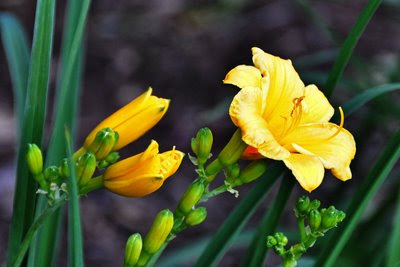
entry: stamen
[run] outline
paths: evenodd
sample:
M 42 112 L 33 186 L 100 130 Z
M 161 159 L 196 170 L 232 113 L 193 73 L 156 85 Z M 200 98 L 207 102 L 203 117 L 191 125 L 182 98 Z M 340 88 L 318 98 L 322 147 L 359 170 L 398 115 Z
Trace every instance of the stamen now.
M 325 140 L 329 140 L 335 137 L 340 133 L 343 128 L 344 124 L 344 113 L 341 107 L 339 107 L 340 117 L 340 123 L 339 127 L 335 133 L 331 136 L 325 139 Z

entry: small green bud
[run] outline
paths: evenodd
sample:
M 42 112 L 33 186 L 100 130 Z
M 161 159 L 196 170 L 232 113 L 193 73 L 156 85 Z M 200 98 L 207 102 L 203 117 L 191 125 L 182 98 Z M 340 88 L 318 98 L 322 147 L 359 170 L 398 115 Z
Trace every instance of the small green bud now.
M 42 153 L 39 147 L 35 144 L 28 144 L 28 146 L 26 156 L 27 163 L 30 171 L 34 176 L 40 174 L 43 170 L 43 160 Z
M 45 179 L 51 183 L 55 183 L 58 185 L 61 183 L 62 177 L 61 177 L 59 168 L 56 166 L 50 166 L 46 168 L 44 172 Z
M 240 171 L 240 165 L 237 163 L 235 163 L 231 165 L 226 167 L 225 169 L 226 171 L 227 180 L 231 182 L 232 182 L 237 178 L 239 177 Z
M 274 237 L 274 236 L 269 235 L 268 237 L 267 235 L 267 239 L 266 244 L 268 248 L 271 248 L 275 246 L 276 244 L 277 246 L 277 241 Z
M 104 160 L 100 160 L 102 161 L 99 161 L 98 165 L 99 169 L 104 169 L 108 167 L 110 165 L 108 161 Z
M 303 213 L 307 211 L 310 205 L 310 201 L 309 197 L 305 196 L 300 196 L 302 197 L 299 197 L 296 203 L 296 207 L 298 212 L 301 213 Z
M 309 206 L 309 210 L 316 210 L 320 207 L 320 203 L 321 204 L 319 200 L 315 199 L 311 201 Z
M 125 251 L 124 266 L 125 267 L 134 267 L 137 262 L 138 262 L 142 249 L 142 239 L 140 234 L 139 233 L 135 233 L 129 237 L 126 243 Z
M 159 212 L 156 217 L 151 227 L 144 240 L 144 244 L 143 246 L 144 250 L 150 254 L 153 254 L 158 251 L 165 241 L 169 234 L 172 229 L 174 222 L 174 217 L 172 212 L 166 209 Z
M 78 183 L 81 187 L 82 186 L 86 185 L 92 177 L 96 169 L 96 158 L 94 154 L 89 152 L 84 154 L 78 159 L 76 170 Z
M 311 210 L 309 213 L 309 225 L 312 231 L 314 231 L 314 232 L 318 230 L 321 224 L 321 215 L 319 211 L 317 210 Z
M 196 138 L 192 138 L 191 141 L 191 148 L 194 154 L 197 155 L 198 153 L 198 142 Z
M 322 214 L 322 220 L 321 224 L 322 228 L 327 229 L 334 227 L 337 223 L 337 211 L 334 206 L 330 206 L 329 208 L 324 210 Z
M 69 178 L 70 174 L 68 159 L 66 158 L 64 158 L 61 162 L 60 171 L 61 175 L 65 178 Z
M 338 211 L 337 217 L 337 221 L 338 223 L 343 221 L 345 219 L 346 215 L 343 211 Z
M 185 223 L 190 226 L 194 226 L 200 224 L 206 219 L 207 215 L 207 211 L 205 207 L 199 207 L 189 212 L 185 219 Z
M 206 128 L 202 128 L 197 132 L 196 139 L 195 143 L 197 144 L 197 153 L 196 153 L 198 160 L 198 164 L 202 165 L 208 160 L 211 150 L 213 142 L 213 136 L 211 131 L 209 128 L 205 127 Z
M 205 186 L 203 182 L 199 180 L 198 180 L 191 184 L 182 197 L 178 205 L 178 212 L 182 213 L 184 215 L 188 214 L 188 212 L 192 210 L 193 206 L 195 206 L 202 196 L 204 192 L 205 188 Z
M 241 181 L 244 183 L 248 183 L 253 181 L 257 179 L 263 174 L 264 174 L 267 169 L 267 161 L 263 160 L 256 160 L 254 161 L 253 161 L 248 165 L 240 172 L 239 179 Z
M 119 136 L 118 133 L 114 131 L 110 128 L 105 128 L 98 132 L 93 142 L 89 145 L 88 150 L 89 151 L 95 154 L 97 160 L 101 160 L 108 156 L 108 155 L 112 150 L 115 145 L 118 141 Z
M 115 152 L 112 152 L 109 154 L 108 155 L 105 159 L 109 164 L 113 164 L 113 163 L 117 162 L 120 157 L 119 153 L 117 151 L 113 151 Z
M 228 143 L 223 149 L 218 156 L 218 158 L 221 164 L 226 167 L 238 161 L 246 147 L 247 147 L 247 144 L 243 142 L 240 129 L 238 129 L 233 135 L 229 142 Z
M 276 232 L 274 235 L 275 240 L 276 238 L 277 244 L 278 246 L 282 247 L 286 246 L 288 242 L 288 238 L 281 232 Z

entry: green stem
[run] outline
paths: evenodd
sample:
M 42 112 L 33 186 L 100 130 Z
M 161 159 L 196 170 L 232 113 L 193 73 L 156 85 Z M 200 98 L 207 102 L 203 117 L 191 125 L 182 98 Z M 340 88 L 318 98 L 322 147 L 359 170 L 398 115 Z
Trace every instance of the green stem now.
M 211 198 L 219 195 L 227 191 L 228 189 L 226 185 L 222 185 L 218 187 L 207 193 L 205 193 L 199 201 L 198 203 L 201 203 L 206 202 Z
M 305 229 L 304 218 L 303 216 L 299 216 L 297 219 L 297 223 L 300 235 L 300 239 L 302 243 L 303 242 L 306 240 L 307 236 Z
M 89 183 L 80 189 L 79 192 L 80 195 L 85 195 L 90 192 L 103 187 L 104 185 L 104 179 L 103 175 L 101 175 L 94 178 L 90 179 Z
M 11 266 L 16 267 L 20 266 L 23 260 L 31 242 L 37 231 L 43 224 L 48 217 L 54 212 L 59 209 L 61 205 L 65 202 L 65 198 L 58 200 L 52 207 L 47 207 L 43 212 L 34 222 L 30 227 L 25 236 L 25 237 L 22 242 L 17 253 L 14 263 Z

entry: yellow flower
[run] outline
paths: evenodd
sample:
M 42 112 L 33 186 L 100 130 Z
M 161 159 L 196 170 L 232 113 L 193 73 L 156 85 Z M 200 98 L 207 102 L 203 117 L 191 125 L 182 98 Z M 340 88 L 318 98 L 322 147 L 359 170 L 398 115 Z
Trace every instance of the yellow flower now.
M 87 148 L 93 141 L 97 133 L 101 130 L 108 127 L 119 133 L 119 138 L 118 143 L 114 146 L 113 150 L 118 150 L 139 138 L 159 122 L 166 112 L 169 106 L 170 100 L 156 97 L 151 95 L 152 93 L 152 88 L 149 88 L 147 91 L 117 111 L 105 119 L 92 130 L 85 140 L 84 147 Z
M 141 153 L 116 163 L 107 168 L 104 174 L 104 186 L 109 190 L 119 195 L 131 197 L 141 197 L 149 194 L 160 188 L 166 179 L 175 173 L 179 167 L 184 156 L 183 152 L 173 149 L 169 151 L 159 154 L 157 141 L 152 140 L 147 149 Z
M 233 123 L 241 129 L 243 141 L 250 146 L 245 151 L 243 156 L 252 159 L 262 157 L 278 160 L 283 160 L 286 166 L 291 170 L 302 187 L 310 192 L 321 184 L 324 174 L 324 168 L 331 170 L 334 176 L 343 181 L 349 180 L 352 176 L 349 165 L 355 154 L 356 149 L 353 135 L 343 128 L 344 116 L 340 108 L 342 122 L 338 125 L 328 122 L 333 115 L 334 110 L 325 96 L 315 85 L 305 86 L 289 60 L 285 60 L 267 53 L 258 48 L 252 48 L 254 66 L 240 65 L 231 70 L 226 76 L 224 83 L 235 85 L 242 88 L 232 101 L 229 112 Z

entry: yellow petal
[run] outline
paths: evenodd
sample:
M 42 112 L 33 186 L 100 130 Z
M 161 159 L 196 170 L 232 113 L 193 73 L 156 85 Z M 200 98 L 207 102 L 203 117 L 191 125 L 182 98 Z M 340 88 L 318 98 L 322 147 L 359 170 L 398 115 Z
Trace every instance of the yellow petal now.
M 262 116 L 263 111 L 262 108 L 263 105 L 262 92 L 259 88 L 247 87 L 239 91 L 239 92 L 234 98 L 230 107 L 229 113 L 234 124 L 240 128 L 242 133 L 242 138 L 245 143 L 253 147 L 258 149 L 259 153 L 265 157 L 278 160 L 286 158 L 290 156 L 290 152 L 281 146 L 278 143 L 268 128 L 268 124 Z
M 225 78 L 223 82 L 226 84 L 230 84 L 238 86 L 240 88 L 248 87 L 249 86 L 256 87 L 260 87 L 261 74 L 259 70 L 256 68 L 252 66 L 242 65 L 240 65 L 229 71 Z
M 312 124 L 308 124 L 302 125 L 295 129 L 287 136 L 285 138 L 284 142 L 290 144 L 299 152 L 303 154 L 314 155 L 319 157 L 325 168 L 332 169 L 332 173 L 338 178 L 344 181 L 351 178 L 351 172 L 349 167 L 351 160 L 355 157 L 356 147 L 352 134 L 345 129 L 341 129 L 338 125 L 331 123 L 314 123 Z M 340 131 L 336 136 L 335 134 L 339 129 Z
M 104 174 L 105 180 L 115 179 L 116 178 L 133 172 L 140 167 L 140 163 L 149 159 L 153 157 L 158 154 L 158 144 L 156 141 L 152 140 L 150 144 L 144 152 L 138 154 L 118 162 L 108 167 Z
M 117 194 L 128 197 L 141 197 L 152 193 L 157 190 L 163 185 L 164 181 L 162 178 L 153 177 L 141 177 L 137 179 L 134 183 L 122 185 L 115 182 L 111 182 L 107 181 L 104 182 L 104 186 L 109 190 Z
M 161 175 L 166 179 L 171 176 L 176 172 L 180 165 L 185 154 L 182 152 L 174 149 L 160 154 L 161 170 Z
M 290 60 L 285 60 L 279 57 L 274 56 L 267 53 L 258 48 L 252 48 L 253 58 L 253 63 L 261 72 L 264 77 L 269 77 L 269 87 L 266 106 L 263 116 L 268 122 L 271 129 L 281 129 L 283 124 L 285 123 L 285 118 L 288 119 L 294 107 L 293 100 L 304 95 L 304 84 L 295 70 Z
M 328 122 L 334 114 L 334 108 L 330 104 L 328 100 L 322 92 L 314 85 L 309 85 L 305 87 L 305 97 L 301 104 L 303 105 L 303 108 L 301 118 L 301 124 L 309 123 Z
M 317 188 L 321 183 L 323 179 L 324 175 L 324 168 L 321 162 L 318 157 L 314 156 L 299 154 L 292 153 L 289 158 L 284 160 L 285 165 L 290 169 L 297 180 L 304 189 L 310 192 Z

